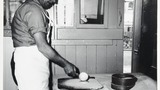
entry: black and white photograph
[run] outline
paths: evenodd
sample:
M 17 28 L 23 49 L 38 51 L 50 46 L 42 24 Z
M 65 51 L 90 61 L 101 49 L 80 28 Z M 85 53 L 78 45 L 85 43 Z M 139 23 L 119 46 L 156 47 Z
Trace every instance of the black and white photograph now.
M 3 17 L 2 21 L 3 31 L 2 37 L 3 43 L 2 51 L 3 61 L 2 59 L 3 67 L 3 82 L 3 90 L 158 90 L 158 24 L 158 0 L 2 0 L 2 7 Z

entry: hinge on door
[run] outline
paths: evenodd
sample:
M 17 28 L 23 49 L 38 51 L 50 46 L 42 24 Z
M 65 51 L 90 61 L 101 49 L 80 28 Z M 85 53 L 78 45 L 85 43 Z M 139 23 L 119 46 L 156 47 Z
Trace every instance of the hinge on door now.
M 136 56 L 139 52 L 139 50 L 135 49 L 134 50 L 134 54 L 136 54 Z
M 134 54 L 137 54 L 135 55 L 139 54 L 139 46 L 141 45 L 138 44 L 136 49 L 134 49 Z

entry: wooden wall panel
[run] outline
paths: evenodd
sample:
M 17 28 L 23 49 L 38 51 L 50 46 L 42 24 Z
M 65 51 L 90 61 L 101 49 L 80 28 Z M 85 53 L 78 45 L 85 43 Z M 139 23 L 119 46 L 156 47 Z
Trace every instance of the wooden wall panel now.
M 123 40 L 113 40 L 112 43 L 112 45 L 84 45 L 86 44 L 82 45 L 62 45 L 64 46 L 59 45 L 55 46 L 55 48 L 60 54 L 61 55 L 69 61 L 74 64 L 79 68 L 81 72 L 85 72 L 93 74 L 98 73 L 108 73 L 123 72 Z M 64 70 L 60 67 L 56 65 L 55 64 L 54 70 L 55 74 L 64 74 Z
M 117 57 L 116 53 L 117 55 L 116 50 L 116 41 L 113 41 L 113 45 L 111 46 L 107 46 L 107 72 L 114 73 L 116 72 L 117 68 L 119 69 L 116 64 L 117 62 L 117 60 L 116 55 Z
M 76 46 L 76 64 L 82 73 L 83 71 L 86 72 L 86 67 L 87 69 L 86 64 L 87 55 L 86 52 L 86 46 Z
M 109 14 L 108 21 L 109 19 L 108 24 L 108 28 L 117 28 L 118 16 L 118 9 L 117 11 L 118 6 L 116 5 L 118 5 L 118 1 L 116 0 L 109 0 Z
M 59 36 L 57 36 L 59 40 L 101 40 L 116 39 L 122 39 L 123 37 L 123 29 L 58 29 L 57 34 Z
M 64 45 L 73 46 L 86 45 L 112 45 L 112 40 L 52 40 L 52 46 L 57 45 Z
M 87 44 L 86 42 L 79 45 L 76 44 L 76 45 L 71 44 L 67 45 L 67 43 L 55 44 L 55 48 L 59 53 L 61 55 L 69 61 L 74 64 L 79 68 L 81 72 L 83 71 L 89 73 L 94 73 L 92 74 L 99 73 L 104 73 L 117 72 L 122 72 L 123 67 L 122 69 L 123 62 L 122 58 L 121 58 L 123 54 L 119 54 L 122 52 L 121 46 L 122 48 L 123 43 L 122 39 L 121 41 L 120 39 L 118 43 L 117 40 L 111 40 L 112 44 L 106 44 L 104 41 L 104 46 L 102 43 L 100 44 L 101 45 L 92 43 L 92 46 L 91 44 Z M 56 65 L 53 65 L 54 69 L 53 71 L 56 75 L 59 74 L 64 74 L 64 70 L 60 67 Z M 119 61 L 117 61 L 118 59 Z M 118 62 L 120 61 L 120 63 Z
M 100 73 L 106 73 L 107 71 L 107 66 L 108 68 L 107 63 L 107 46 L 97 46 L 97 66 L 96 64 L 97 68 L 97 71 L 95 72 Z
M 116 60 L 117 65 L 116 63 L 117 68 L 117 72 L 122 72 L 123 70 L 123 40 L 117 40 L 117 45 L 116 49 L 117 47 L 116 53 L 117 51 L 117 57 L 116 55 L 117 61 Z
M 75 55 L 76 51 L 76 46 L 66 46 L 66 59 L 71 62 L 71 63 L 76 64 L 76 53 Z
M 94 45 L 92 46 L 87 46 L 87 63 L 86 61 L 87 65 L 87 73 L 95 74 L 96 72 L 96 59 L 97 61 L 96 56 L 97 58 L 96 53 L 96 46 Z

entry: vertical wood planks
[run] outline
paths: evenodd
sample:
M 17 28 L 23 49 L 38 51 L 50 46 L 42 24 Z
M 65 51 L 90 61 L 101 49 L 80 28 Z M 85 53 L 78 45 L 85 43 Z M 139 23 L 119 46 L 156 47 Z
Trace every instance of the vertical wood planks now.
M 76 64 L 80 70 L 80 72 L 85 72 L 86 70 L 86 56 L 87 58 L 86 53 L 86 46 L 76 46 Z
M 107 66 L 108 68 L 107 63 L 107 47 L 105 46 L 97 46 L 97 66 L 96 64 L 97 68 L 97 71 L 95 72 L 100 73 L 106 73 L 107 71 Z
M 96 46 L 94 45 L 92 46 L 87 46 L 87 63 L 86 61 L 87 65 L 87 73 L 94 74 L 96 73 L 96 56 L 97 58 L 96 53 Z
M 76 47 L 74 46 L 66 46 L 66 59 L 70 62 L 74 64 L 76 64 L 76 54 L 75 56 L 76 51 Z
M 71 45 L 67 46 L 57 46 L 55 47 L 56 49 L 59 53 L 61 55 L 69 61 L 77 66 L 80 70 L 80 72 L 86 72 L 90 74 L 101 73 L 108 73 L 123 72 L 123 47 L 123 41 L 121 40 L 113 40 L 113 45 L 109 46 L 104 45 L 100 45 L 98 46 L 94 45 L 84 46 L 86 45 L 78 46 Z M 60 66 L 55 65 L 54 70 L 56 71 L 54 71 L 56 75 L 59 74 L 65 74 L 63 68 L 59 67 Z
M 117 2 L 119 1 L 115 0 L 109 0 L 109 14 L 108 21 L 109 19 L 108 24 L 108 28 L 117 28 L 118 16 L 118 12 L 117 7 L 118 9 Z
M 117 72 L 122 73 L 123 71 L 123 40 L 117 40 L 117 48 L 116 52 L 117 54 L 117 58 L 116 56 L 117 60 L 116 62 L 117 64 L 116 63 L 117 68 Z
M 117 56 L 116 53 L 116 41 L 113 41 L 113 45 L 112 46 L 108 46 L 107 49 L 107 72 L 111 73 L 115 73 L 118 67 L 117 67 L 116 63 L 118 63 L 120 62 L 117 62 L 116 57 Z
M 80 70 L 80 72 L 86 72 L 90 74 L 101 73 L 108 73 L 123 72 L 123 40 L 113 40 L 113 45 L 91 45 L 85 46 L 87 45 L 81 45 L 77 46 L 75 45 L 59 46 L 55 46 L 55 48 L 59 53 L 61 55 L 69 61 L 77 66 Z M 63 69 L 60 67 L 56 65 L 54 71 L 56 75 L 59 74 L 65 74 Z

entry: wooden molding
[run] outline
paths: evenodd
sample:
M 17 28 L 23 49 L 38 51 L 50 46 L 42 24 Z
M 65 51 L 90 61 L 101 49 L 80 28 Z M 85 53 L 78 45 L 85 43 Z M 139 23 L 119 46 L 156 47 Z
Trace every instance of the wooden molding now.
M 57 45 L 112 45 L 113 43 L 113 41 L 111 40 L 52 40 L 52 46 Z
M 108 40 L 115 39 L 123 39 L 123 29 L 58 29 L 57 34 L 57 39 L 60 40 L 106 40 L 110 39 Z

